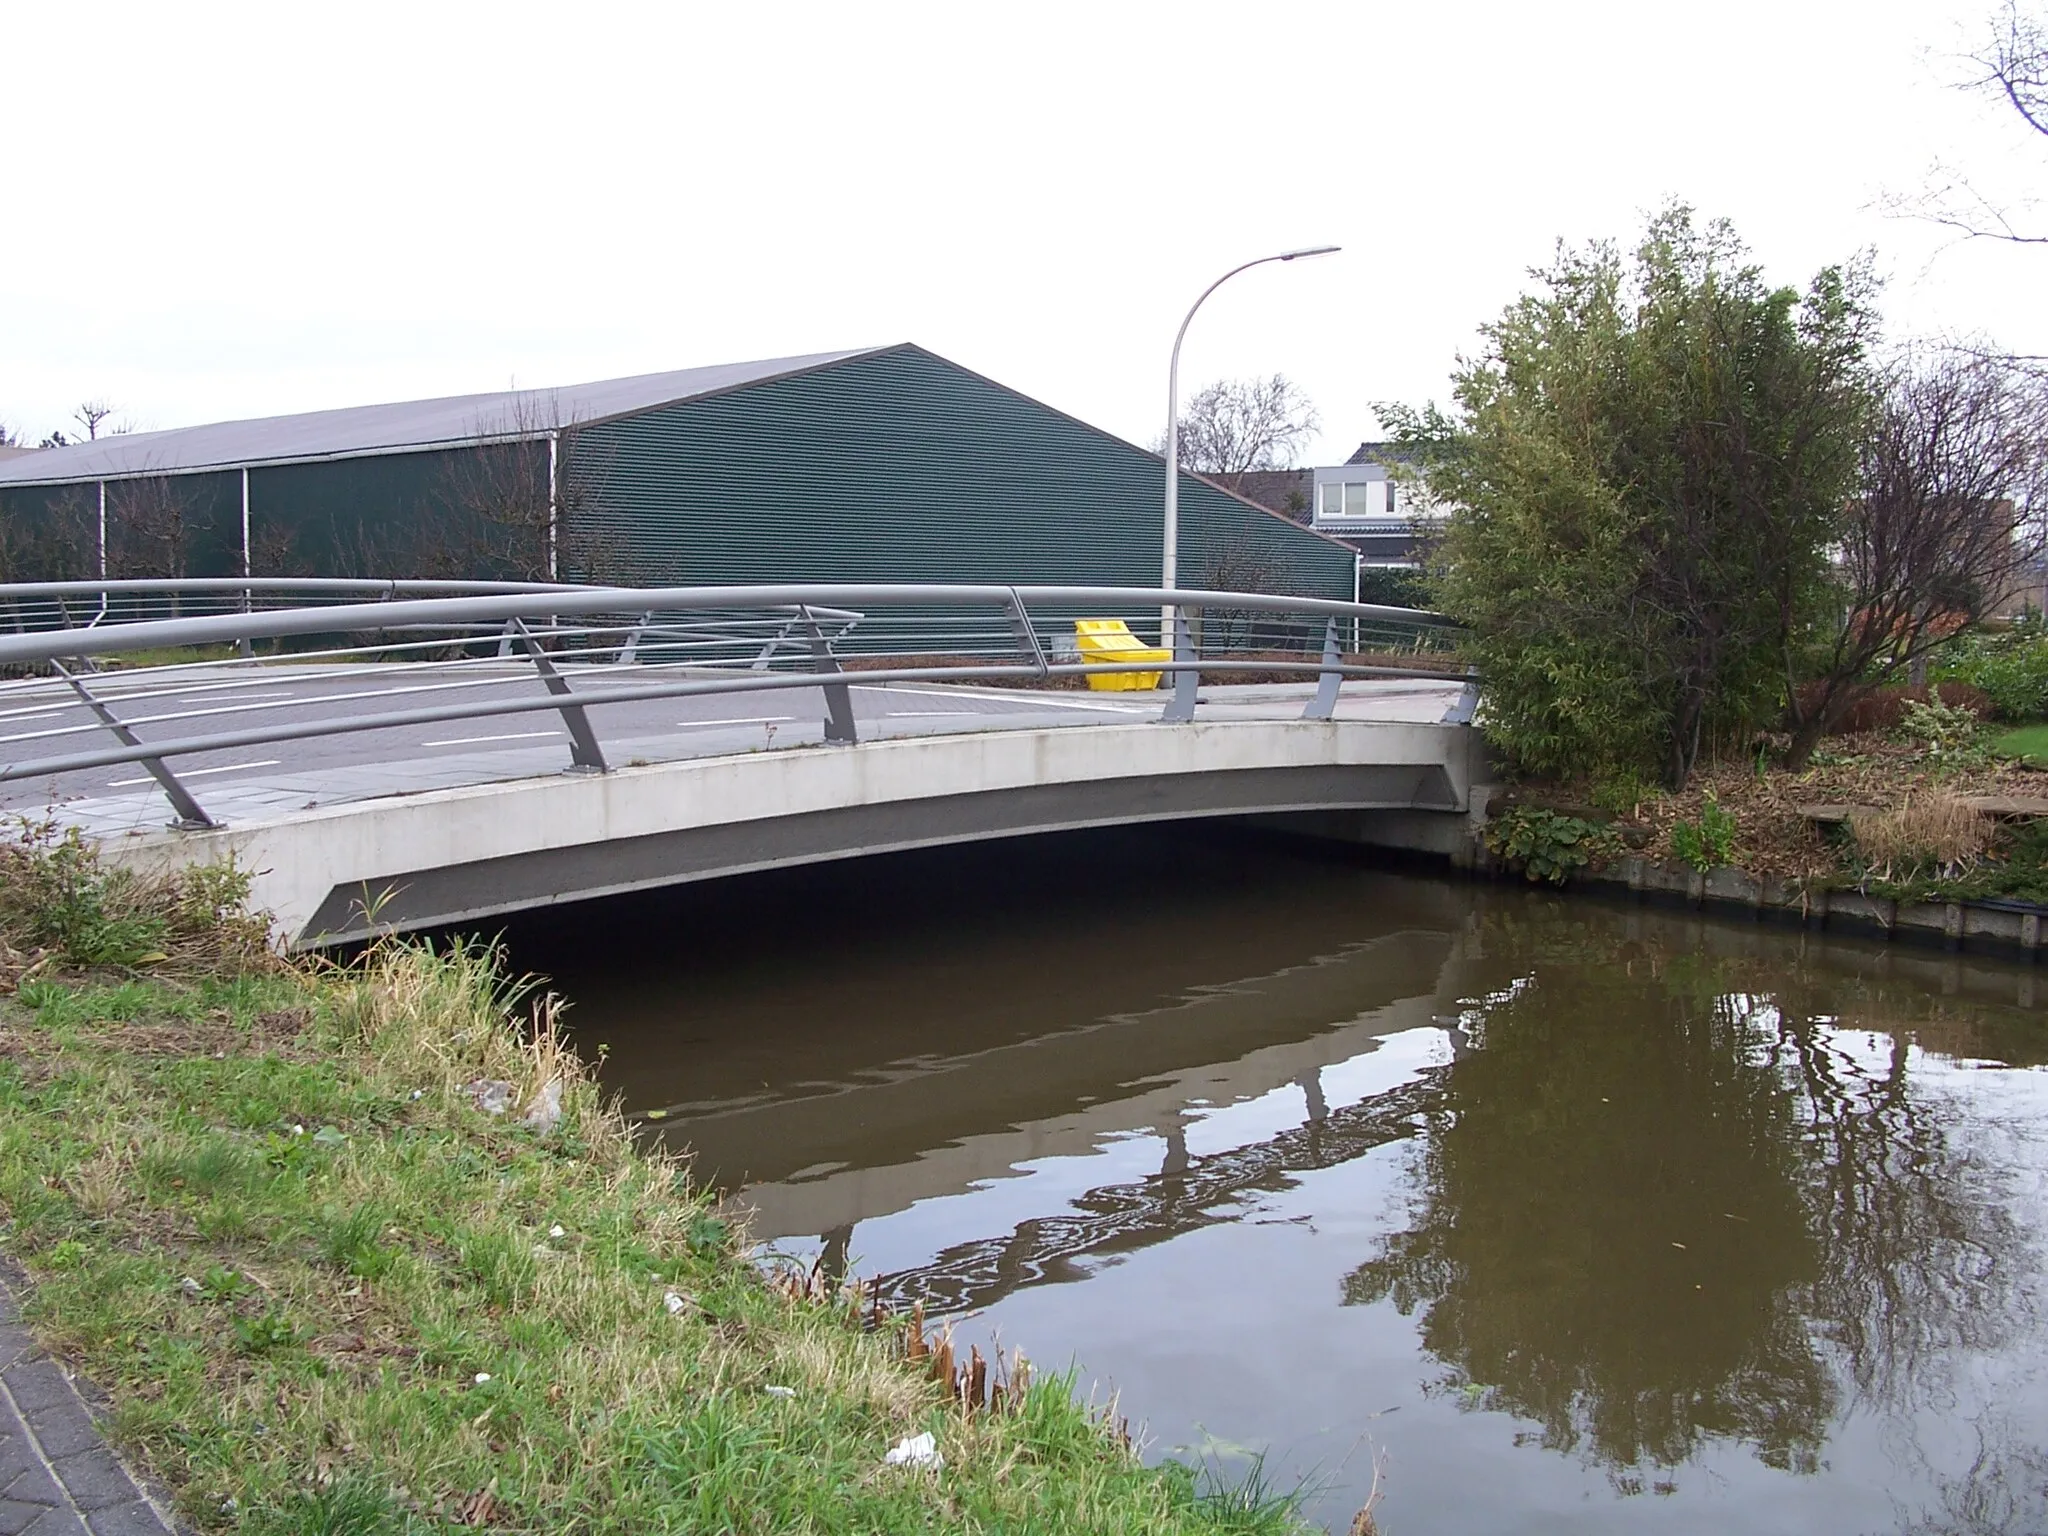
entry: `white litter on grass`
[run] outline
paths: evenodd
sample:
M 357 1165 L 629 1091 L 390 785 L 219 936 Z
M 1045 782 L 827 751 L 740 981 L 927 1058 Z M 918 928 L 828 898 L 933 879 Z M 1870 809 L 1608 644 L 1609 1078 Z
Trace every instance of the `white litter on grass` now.
M 194 1277 L 186 1276 L 179 1281 L 179 1287 L 182 1292 L 189 1297 L 198 1297 L 202 1292 L 202 1287 L 199 1281 Z
M 550 1079 L 527 1106 L 521 1124 L 544 1134 L 554 1129 L 561 1119 L 563 1087 L 559 1079 Z
M 794 1389 L 786 1386 L 776 1385 L 765 1385 L 762 1390 L 768 1395 L 783 1399 L 793 1399 L 797 1395 Z
M 560 1224 L 554 1224 L 549 1229 L 548 1236 L 552 1239 L 561 1239 L 566 1235 L 565 1230 Z
M 663 1304 L 669 1316 L 675 1316 L 681 1314 L 686 1308 L 688 1304 L 681 1295 L 672 1290 L 664 1293 Z
M 944 1467 L 944 1458 L 937 1448 L 934 1435 L 928 1432 L 913 1437 L 905 1437 L 884 1456 L 884 1464 L 890 1466 L 906 1466 L 935 1470 Z
M 502 1115 L 510 1106 L 515 1085 L 503 1080 L 490 1080 L 478 1079 L 466 1085 L 466 1090 L 472 1095 L 477 1106 L 483 1113 L 493 1116 Z
M 474 1383 L 478 1385 L 487 1384 L 493 1379 L 490 1373 L 486 1372 L 477 1372 L 474 1378 Z

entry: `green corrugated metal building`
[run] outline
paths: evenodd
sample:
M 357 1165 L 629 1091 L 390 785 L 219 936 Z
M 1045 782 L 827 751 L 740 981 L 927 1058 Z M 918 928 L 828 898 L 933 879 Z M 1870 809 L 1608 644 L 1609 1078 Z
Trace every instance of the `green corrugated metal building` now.
M 0 461 L 0 580 L 239 574 L 585 579 L 684 584 L 847 580 L 1156 585 L 1159 574 L 1161 467 L 1158 457 L 915 346 L 899 345 L 531 391 L 367 407 L 107 438 Z M 1341 599 L 1354 595 L 1352 550 L 1189 475 L 1180 489 L 1182 581 Z

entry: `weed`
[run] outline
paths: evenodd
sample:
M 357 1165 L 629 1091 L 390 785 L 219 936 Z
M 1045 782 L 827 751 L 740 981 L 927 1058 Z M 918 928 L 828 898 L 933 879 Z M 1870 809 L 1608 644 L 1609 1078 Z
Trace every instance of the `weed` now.
M 1698 821 L 1679 821 L 1671 830 L 1672 853 L 1682 862 L 1702 873 L 1731 863 L 1738 824 L 1736 816 L 1720 805 L 1717 797 L 1710 790 L 1704 798 Z
M 387 1223 L 386 1213 L 375 1205 L 361 1205 L 343 1213 L 327 1207 L 322 1212 L 321 1252 L 327 1262 L 344 1273 L 365 1279 L 377 1280 L 388 1273 L 397 1258 L 395 1251 L 383 1245 L 379 1239 Z
M 1484 835 L 1488 847 L 1512 867 L 1523 869 L 1528 879 L 1562 884 L 1574 871 L 1617 851 L 1620 842 L 1610 828 L 1538 807 L 1518 805 L 1489 821 Z
M 250 876 L 232 864 L 169 872 L 152 878 L 105 864 L 95 846 L 85 841 L 76 827 L 59 830 L 53 821 L 14 817 L 11 836 L 0 842 L 0 949 L 37 950 L 74 969 L 160 965 L 189 971 L 221 964 L 255 973 L 268 962 L 267 923 L 243 914 Z
M 244 1354 L 253 1355 L 292 1347 L 301 1340 L 301 1332 L 280 1310 L 272 1309 L 252 1318 L 233 1319 L 232 1330 L 237 1348 Z

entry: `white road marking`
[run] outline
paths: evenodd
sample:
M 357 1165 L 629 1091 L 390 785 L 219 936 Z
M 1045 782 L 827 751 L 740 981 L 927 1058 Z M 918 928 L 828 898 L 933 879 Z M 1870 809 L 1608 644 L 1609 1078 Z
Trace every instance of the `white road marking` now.
M 220 698 L 233 698 L 240 701 L 298 698 L 304 696 L 289 692 L 250 693 L 235 689 L 212 689 L 204 692 L 180 692 L 175 696 L 183 700 L 196 700 Z
M 279 765 L 279 760 L 265 760 L 249 763 L 178 771 L 176 776 L 181 779 L 200 776 L 253 770 Z M 150 775 L 138 778 L 110 781 L 110 787 L 131 787 L 155 783 Z
M 0 710 L 0 720 L 24 720 L 44 718 L 63 713 L 69 709 L 83 707 L 80 705 L 64 704 L 55 706 L 42 706 L 13 710 Z
M 797 721 L 798 717 L 784 715 L 769 717 L 742 717 L 727 719 L 713 719 L 685 720 L 676 723 L 681 727 L 711 727 L 785 723 Z
M 26 741 L 73 734 L 77 734 L 105 729 L 96 721 L 88 721 L 80 724 L 4 736 L 0 736 L 0 743 Z
M 423 742 L 426 747 L 441 747 L 557 737 L 564 734 L 560 731 L 549 730 L 535 732 L 511 733 Z

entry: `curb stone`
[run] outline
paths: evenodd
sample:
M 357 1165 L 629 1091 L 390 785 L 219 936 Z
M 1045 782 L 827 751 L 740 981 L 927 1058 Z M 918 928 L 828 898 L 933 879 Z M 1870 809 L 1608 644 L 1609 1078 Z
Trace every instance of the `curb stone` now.
M 73 1380 L 33 1339 L 21 1321 L 16 1296 L 24 1281 L 15 1266 L 0 1262 L 0 1536 L 174 1536 L 176 1527 L 107 1444 L 93 1413 Z

